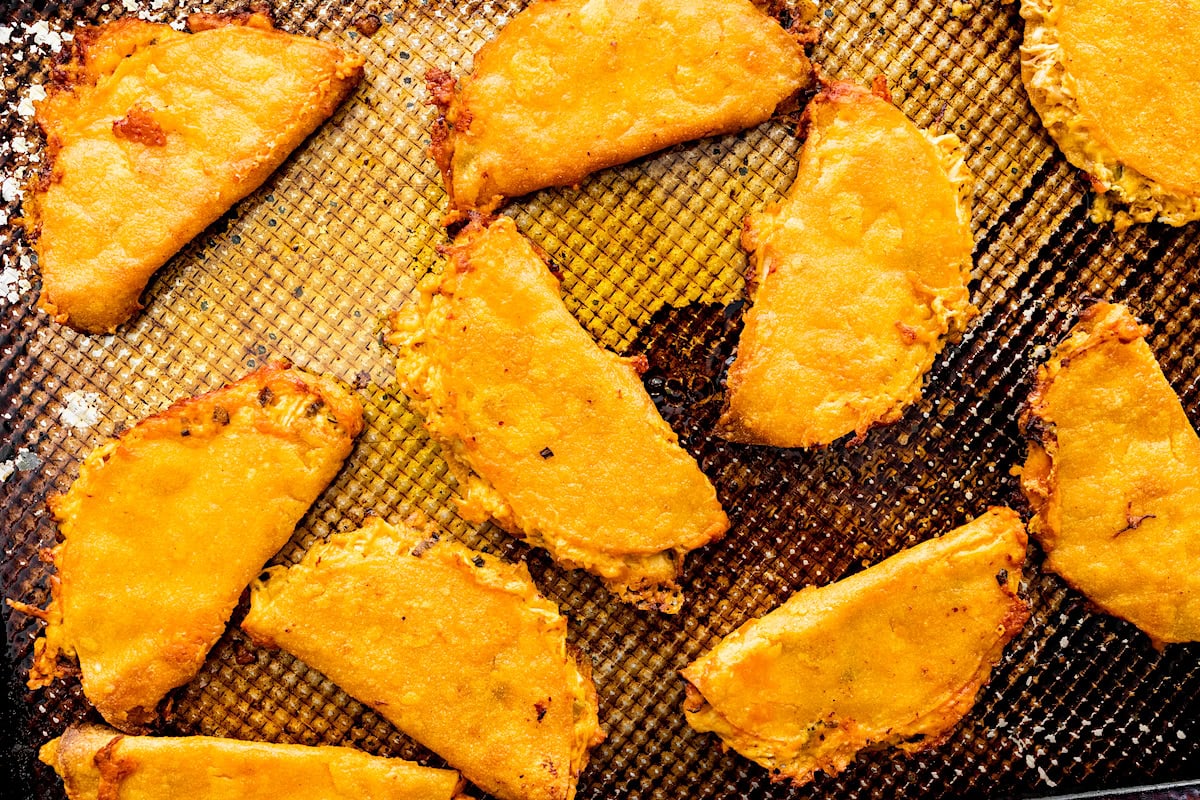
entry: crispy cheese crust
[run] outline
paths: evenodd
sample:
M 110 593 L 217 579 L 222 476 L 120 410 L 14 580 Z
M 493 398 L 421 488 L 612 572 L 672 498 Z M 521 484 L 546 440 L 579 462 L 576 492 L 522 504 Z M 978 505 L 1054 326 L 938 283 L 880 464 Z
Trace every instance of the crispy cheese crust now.
M 1087 172 L 1099 196 L 1093 207 L 1094 221 L 1113 220 L 1117 229 L 1156 219 L 1175 226 L 1200 218 L 1200 98 L 1200 62 L 1194 52 L 1200 37 L 1200 1 L 1167 2 L 1159 0 L 1022 0 L 1021 13 L 1026 22 L 1021 54 L 1022 77 L 1035 110 L 1069 162 Z
M 1200 441 L 1144 338 L 1150 330 L 1139 323 L 1124 306 L 1099 302 L 1084 312 L 1075 328 L 1038 373 L 1037 384 L 1020 424 L 1031 443 L 1020 483 L 1036 512 L 1029 528 L 1046 550 L 1046 564 L 1103 611 L 1131 621 L 1159 644 L 1200 640 L 1200 479 Z
M 430 93 L 443 112 L 433 132 L 434 150 L 450 197 L 451 221 L 468 210 L 492 211 L 508 198 L 545 187 L 576 184 L 592 171 L 623 163 L 683 141 L 740 130 L 766 121 L 780 103 L 811 83 L 812 69 L 798 40 L 746 0 L 537 0 L 517 15 L 475 55 L 473 72 L 455 87 L 453 78 L 439 69 L 429 73 Z
M 15 604 L 48 620 L 46 629 L 35 645 L 35 661 L 28 680 L 31 689 L 45 686 L 62 672 L 59 656 L 78 658 L 85 695 L 111 724 L 128 731 L 142 730 L 167 692 L 192 678 L 223 631 L 240 595 L 271 555 L 287 542 L 305 511 L 337 473 L 362 426 L 362 412 L 358 402 L 336 382 L 275 362 L 217 391 L 177 403 L 89 453 L 68 492 L 49 501 L 63 541 L 46 554 L 57 568 L 50 607 L 42 612 Z
M 851 83 L 828 83 L 806 109 L 808 136 L 801 152 L 797 176 L 787 198 L 746 219 L 742 245 L 752 254 L 748 290 L 753 299 L 728 377 L 726 405 L 717 433 L 733 441 L 789 447 L 824 445 L 852 432 L 860 441 L 870 427 L 895 421 L 920 396 L 923 377 L 947 340 L 956 338 L 976 314 L 967 289 L 971 271 L 970 199 L 973 185 L 958 140 L 951 134 L 934 138 L 916 127 L 887 99 Z
M 539 595 L 524 565 L 512 565 L 410 526 L 393 527 L 373 518 L 360 530 L 334 536 L 311 550 L 291 569 L 276 567 L 253 587 L 251 609 L 241 626 L 257 641 L 289 651 L 323 673 L 461 771 L 471 781 L 502 800 L 571 800 L 590 748 L 603 739 L 597 716 L 597 700 L 589 669 L 567 652 L 567 621 L 553 604 Z
M 939 744 L 970 709 L 1004 648 L 1029 617 L 1026 605 L 1017 595 L 1028 540 L 1018 515 L 1007 508 L 994 508 L 977 519 L 937 539 L 917 545 L 859 573 L 828 586 L 804 588 L 767 616 L 746 623 L 681 673 L 688 682 L 687 719 L 694 729 L 718 733 L 724 744 L 771 770 L 773 778 L 807 783 L 818 770 L 833 775 L 845 768 L 860 750 L 893 747 L 912 752 Z
M 138 298 L 153 273 L 180 248 L 266 180 L 294 148 L 332 113 L 360 79 L 362 60 L 325 43 L 276 31 L 264 15 L 203 16 L 195 21 L 201 32 L 188 35 L 166 26 L 130 18 L 76 32 L 72 60 L 60 71 L 35 115 L 47 138 L 46 170 L 28 194 L 25 211 L 42 275 L 40 306 L 58 321 L 87 332 L 111 332 L 140 308 Z
M 492 518 L 510 532 L 548 550 L 558 561 L 599 574 L 622 599 L 674 613 L 682 602 L 676 581 L 685 553 L 722 536 L 729 524 L 711 485 L 648 398 L 634 363 L 600 348 L 563 305 L 557 281 L 533 246 L 506 217 L 485 225 L 476 219 L 446 251 L 446 269 L 422 282 L 419 301 L 395 316 L 392 342 L 400 348 L 399 380 L 458 478 L 461 514 L 473 522 Z
M 207 737 L 161 738 L 126 736 L 97 725 L 74 727 L 42 747 L 39 758 L 62 777 L 69 800 L 293 800 L 460 800 L 461 779 L 454 771 L 428 768 L 398 759 L 375 757 L 347 747 L 284 745 Z

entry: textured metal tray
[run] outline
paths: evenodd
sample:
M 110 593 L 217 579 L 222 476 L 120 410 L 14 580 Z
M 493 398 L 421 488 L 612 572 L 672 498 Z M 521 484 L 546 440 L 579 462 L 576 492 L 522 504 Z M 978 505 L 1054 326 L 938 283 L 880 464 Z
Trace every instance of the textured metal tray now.
M 33 308 L 39 284 L 17 229 L 0 227 L 0 491 L 4 596 L 45 602 L 48 574 L 36 553 L 55 539 L 44 499 L 68 486 L 84 453 L 109 435 L 181 397 L 239 376 L 276 353 L 359 386 L 369 425 L 344 470 L 275 561 L 294 562 L 312 542 L 374 513 L 395 520 L 419 509 L 469 545 L 527 561 L 539 587 L 571 616 L 571 638 L 592 659 L 608 740 L 595 751 L 580 787 L 580 798 L 873 797 L 1036 796 L 1200 779 L 1200 645 L 1173 646 L 1159 653 L 1131 625 L 1090 612 L 1084 599 L 1041 570 L 1035 548 L 1026 589 L 1033 612 L 969 715 L 944 745 L 919 755 L 866 754 L 842 774 L 798 789 L 769 782 L 766 772 L 687 728 L 680 710 L 684 691 L 674 672 L 745 620 L 767 611 L 803 585 L 827 583 L 975 516 L 992 503 L 1020 504 L 1012 468 L 1024 459 L 1015 419 L 1036 365 L 1069 326 L 1084 294 L 1126 301 L 1155 328 L 1150 342 L 1194 422 L 1200 418 L 1200 317 L 1189 288 L 1200 276 L 1200 227 L 1141 226 L 1122 234 L 1088 222 L 1088 189 L 1039 127 L 1019 81 L 1017 6 L 990 2 L 826 2 L 813 58 L 829 76 L 863 81 L 887 75 L 899 106 L 920 125 L 959 133 L 979 181 L 975 205 L 977 323 L 933 366 L 923 400 L 860 446 L 789 452 L 727 444 L 708 434 L 720 404 L 720 374 L 735 344 L 745 261 L 736 240 L 742 216 L 785 191 L 795 172 L 794 120 L 778 119 L 745 133 L 689 144 L 595 176 L 578 188 L 540 192 L 507 209 L 562 270 L 565 302 L 598 341 L 616 350 L 648 355 L 647 388 L 716 485 L 734 523 L 727 538 L 690 556 L 684 580 L 688 601 L 677 618 L 639 612 L 615 602 L 590 575 L 564 570 L 491 526 L 472 527 L 455 516 L 447 469 L 395 387 L 393 358 L 381 341 L 386 313 L 408 301 L 416 279 L 435 266 L 443 191 L 426 149 L 429 120 L 421 76 L 431 65 L 463 71 L 475 50 L 519 9 L 521 2 L 396 2 L 306 0 L 274 9 L 281 28 L 326 38 L 367 57 L 367 78 L 354 97 L 259 190 L 181 252 L 149 285 L 144 313 L 113 337 L 87 337 L 53 325 Z M 165 731 L 296 742 L 349 744 L 376 753 L 441 763 L 319 674 L 286 655 L 257 649 L 232 629 L 214 649 L 200 676 L 177 693 Z M 14 190 L 38 149 L 28 107 L 31 87 L 44 81 L 61 32 L 128 12 L 168 22 L 195 8 L 164 0 L 79 0 L 66 4 L 1 0 L 0 59 L 4 80 L 0 169 L 6 222 L 20 213 Z M 34 759 L 35 748 L 89 711 L 75 680 L 30 693 L 22 685 L 38 623 L 4 609 L 4 797 L 61 798 L 59 781 Z M 1196 797 L 1184 784 L 1164 796 Z

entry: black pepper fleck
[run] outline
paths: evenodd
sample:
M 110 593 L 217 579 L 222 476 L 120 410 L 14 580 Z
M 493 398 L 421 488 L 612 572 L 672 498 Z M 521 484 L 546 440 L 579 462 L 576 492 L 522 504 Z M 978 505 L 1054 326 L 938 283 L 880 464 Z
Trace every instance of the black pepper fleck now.
M 1004 586 L 1007 584 L 1009 576 L 1007 569 L 1002 568 L 998 572 L 995 577 L 997 582 L 1000 586 Z
M 553 451 L 548 447 L 544 447 L 540 452 L 540 456 L 544 459 L 548 459 L 554 456 Z
M 476 567 L 481 568 L 483 567 L 485 563 L 483 557 L 477 555 L 477 556 L 473 557 L 472 562 Z
M 257 398 L 260 405 L 264 407 L 273 401 L 275 396 L 272 390 L 268 387 L 264 386 L 258 394 Z
M 213 407 L 212 418 L 213 422 L 222 425 L 228 425 L 230 422 L 230 416 L 228 411 L 223 407 L 218 405 Z

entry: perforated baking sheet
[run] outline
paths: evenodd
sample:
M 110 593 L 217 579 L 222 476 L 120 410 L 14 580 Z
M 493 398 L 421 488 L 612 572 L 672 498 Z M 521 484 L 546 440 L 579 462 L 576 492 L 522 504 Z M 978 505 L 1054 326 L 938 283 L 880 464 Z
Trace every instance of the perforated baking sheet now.
M 979 514 L 990 504 L 1021 504 L 1012 468 L 1024 459 L 1015 418 L 1036 366 L 1069 327 L 1085 294 L 1127 302 L 1155 329 L 1150 342 L 1194 422 L 1200 420 L 1200 318 L 1190 289 L 1200 276 L 1200 227 L 1140 226 L 1121 234 L 1089 222 L 1087 184 L 1063 160 L 1037 122 L 1020 83 L 1017 51 L 1022 27 L 1015 5 L 983 2 L 824 2 L 813 57 L 828 76 L 865 82 L 885 74 L 898 104 L 919 125 L 956 132 L 967 144 L 978 183 L 973 221 L 977 245 L 973 299 L 983 313 L 959 345 L 946 349 L 929 375 L 924 399 L 860 446 L 789 452 L 728 444 L 709 435 L 720 405 L 720 375 L 736 343 L 746 260 L 736 241 L 743 216 L 784 192 L 795 174 L 795 118 L 780 118 L 740 134 L 688 144 L 594 176 L 575 189 L 545 190 L 506 209 L 562 270 L 564 301 L 598 341 L 615 350 L 649 357 L 646 384 L 665 416 L 717 486 L 734 525 L 725 539 L 689 556 L 684 581 L 688 600 L 677 618 L 638 611 L 614 601 L 594 577 L 559 567 L 490 525 L 470 526 L 456 516 L 447 468 L 395 385 L 393 356 L 381 342 L 386 313 L 409 301 L 416 279 L 437 266 L 443 189 L 426 150 L 430 118 L 421 76 L 432 65 L 463 73 L 477 48 L 519 10 L 521 2 L 300 2 L 274 8 L 279 27 L 327 39 L 367 57 L 367 76 L 357 93 L 259 189 L 175 257 L 149 285 L 142 314 L 114 336 L 85 336 L 55 325 L 33 309 L 39 281 L 18 231 L 19 187 L 40 148 L 29 107 L 71 29 L 131 13 L 166 22 L 231 4 L 178 5 L 170 0 L 77 0 L 67 4 L 5 0 L 0 13 L 0 60 L 4 77 L 0 177 L 5 221 L 0 279 L 0 459 L 4 596 L 44 604 L 48 572 L 36 552 L 55 541 L 45 497 L 68 487 L 89 448 L 174 400 L 234 379 L 276 354 L 359 387 L 369 423 L 348 464 L 274 561 L 293 562 L 315 541 L 375 513 L 394 521 L 420 510 L 468 545 L 527 562 L 541 590 L 571 617 L 570 638 L 591 658 L 608 739 L 595 750 L 580 787 L 580 798 L 1029 797 L 1200 778 L 1200 645 L 1172 646 L 1159 653 L 1131 625 L 1090 612 L 1083 598 L 1043 571 L 1034 547 L 1026 590 L 1034 617 L 1011 645 L 973 710 L 944 745 L 918 755 L 864 754 L 843 774 L 799 788 L 770 783 L 765 771 L 688 728 L 681 712 L 683 686 L 673 673 L 743 622 L 772 608 L 801 586 L 828 583 Z M 199 676 L 176 694 L 164 732 L 355 746 L 374 753 L 442 763 L 319 674 L 285 654 L 258 649 L 232 629 L 217 645 Z M 89 712 L 75 679 L 32 693 L 23 684 L 39 623 L 5 609 L 5 797 L 61 798 L 61 784 L 33 756 L 38 746 Z M 1170 797 L 1195 797 L 1196 790 L 1177 785 Z

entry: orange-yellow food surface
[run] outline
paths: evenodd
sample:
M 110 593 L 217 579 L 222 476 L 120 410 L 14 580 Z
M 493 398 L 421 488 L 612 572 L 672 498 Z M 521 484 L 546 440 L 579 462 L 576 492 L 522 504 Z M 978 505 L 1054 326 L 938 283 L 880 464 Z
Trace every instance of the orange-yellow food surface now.
M 1088 172 L 1094 189 L 1093 220 L 1113 218 L 1118 229 L 1155 219 L 1177 226 L 1200 218 L 1200 149 L 1194 145 L 1200 134 L 1200 63 L 1195 54 L 1196 41 L 1200 41 L 1200 0 L 1021 0 L 1021 15 L 1026 19 L 1022 49 L 1022 77 L 1032 103 L 1068 160 Z
M 1029 528 L 1046 550 L 1046 565 L 1107 612 L 1130 621 L 1159 643 L 1200 641 L 1200 444 L 1200 440 L 1144 338 L 1148 331 L 1121 305 L 1098 303 L 1085 311 L 1075 328 L 1038 373 L 1038 382 L 1022 422 L 1031 447 L 1022 474 L 1022 487 L 1036 512 Z
M 36 645 L 30 687 L 46 686 L 59 672 L 58 656 L 77 657 L 85 695 L 110 723 L 125 730 L 139 730 L 152 716 L 166 692 L 191 680 L 219 637 L 242 592 L 266 562 L 292 535 L 294 527 L 339 469 L 362 425 L 362 411 L 356 400 L 332 380 L 274 363 L 212 393 L 179 402 L 91 452 L 67 493 L 50 499 L 63 541 L 51 553 L 57 570 L 46 630 Z
M 1200 130 L 1200 59 L 1196 58 L 1195 46 L 1200 39 L 1200 1 L 1185 0 L 1168 3 L 1160 0 L 1066 0 L 1058 18 L 1067 71 L 1075 80 L 1075 91 L 1081 112 L 1096 123 L 1093 132 L 1122 161 L 1171 189 L 1192 196 L 1200 195 L 1200 149 L 1195 146 Z
M 39 757 L 62 777 L 69 800 L 456 800 L 461 781 L 454 771 L 428 768 L 398 759 L 376 757 L 347 747 L 284 745 L 197 736 L 181 738 L 126 736 L 97 725 L 74 727 L 42 747 Z
M 691 139 L 741 130 L 767 120 L 780 103 L 811 83 L 813 72 L 798 40 L 747 0 L 535 0 L 476 54 L 472 73 L 454 90 L 447 74 L 430 76 L 435 99 L 443 106 L 445 127 L 435 131 L 435 152 L 442 167 L 453 211 L 492 210 L 505 199 L 545 187 L 576 184 L 588 174 Z
M 324 42 L 275 31 L 262 16 L 254 14 L 189 35 L 166 26 L 129 18 L 76 32 L 74 58 L 37 108 L 37 119 L 47 138 L 48 172 L 32 190 L 24 212 L 34 236 L 42 277 L 41 306 L 58 321 L 88 332 L 111 332 L 139 308 L 138 298 L 153 273 L 181 247 L 257 187 L 346 97 L 361 76 L 361 61 Z
M 460 512 L 474 522 L 494 517 L 505 529 L 547 549 L 557 560 L 598 574 L 623 598 L 675 612 L 681 600 L 675 582 L 685 553 L 722 535 L 729 526 L 714 489 L 655 409 L 632 362 L 600 348 L 563 305 L 557 281 L 538 252 L 508 218 L 500 218 L 486 226 L 474 221 L 448 249 L 445 271 L 422 282 L 420 300 L 396 317 L 392 342 L 400 346 L 399 380 L 459 478 Z
M 255 640 L 290 651 L 443 758 L 479 787 L 503 800 L 571 800 L 578 776 L 587 762 L 589 748 L 603 739 L 597 719 L 597 699 L 588 668 L 581 669 L 566 645 L 567 620 L 537 592 L 524 565 L 513 565 L 409 526 L 394 527 L 373 518 L 360 530 L 337 535 L 311 549 L 299 564 L 289 569 L 277 567 L 253 586 L 251 609 L 242 626 Z
M 864 435 L 871 426 L 895 421 L 920 394 L 923 377 L 948 337 L 957 336 L 977 313 L 969 300 L 972 242 L 969 221 L 971 179 L 952 136 L 934 140 L 915 126 L 891 102 L 852 84 L 828 84 L 807 109 L 809 135 L 802 149 L 797 177 L 786 199 L 749 218 L 742 241 L 752 255 L 749 285 L 753 299 L 729 374 L 727 404 L 717 429 L 726 439 L 784 447 L 825 445 L 847 434 Z
M 911 752 L 938 744 L 969 710 L 1007 643 L 1028 618 L 1027 605 L 1016 595 L 1026 551 L 1026 535 L 1018 515 L 1006 508 L 995 509 L 938 539 L 919 544 L 859 573 L 828 586 L 805 588 L 762 618 L 748 622 L 683 671 L 688 684 L 687 719 L 694 729 L 718 733 L 724 744 L 773 771 L 772 775 L 808 782 L 818 770 L 831 775 L 843 770 L 862 749 L 892 746 Z

